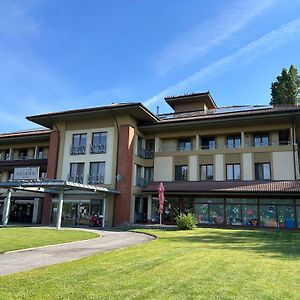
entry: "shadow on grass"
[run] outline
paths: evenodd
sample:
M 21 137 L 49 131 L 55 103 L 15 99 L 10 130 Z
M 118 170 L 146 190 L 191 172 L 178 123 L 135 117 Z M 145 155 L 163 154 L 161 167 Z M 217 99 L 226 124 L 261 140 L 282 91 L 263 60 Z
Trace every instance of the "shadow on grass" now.
M 176 247 L 176 243 L 187 243 L 191 247 L 199 247 L 204 246 L 211 249 L 229 249 L 241 251 L 251 251 L 265 255 L 285 259 L 300 259 L 300 232 L 274 231 L 254 231 L 232 230 L 217 230 L 211 230 L 207 232 L 200 230 L 195 233 L 189 231 L 187 235 L 165 238 L 170 242 L 175 242 L 174 246 Z

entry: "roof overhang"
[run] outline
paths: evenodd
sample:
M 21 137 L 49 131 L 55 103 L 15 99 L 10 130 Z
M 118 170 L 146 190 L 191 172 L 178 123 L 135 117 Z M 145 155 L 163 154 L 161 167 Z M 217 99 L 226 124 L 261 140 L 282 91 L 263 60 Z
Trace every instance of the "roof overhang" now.
M 101 118 L 107 117 L 114 118 L 117 116 L 126 115 L 130 115 L 139 122 L 152 123 L 158 121 L 158 118 L 140 102 L 135 102 L 133 103 L 129 103 L 117 104 L 95 107 L 80 109 L 69 110 L 30 116 L 25 117 L 29 120 L 36 123 L 42 126 L 49 128 L 53 128 L 54 123 L 64 121 L 77 121 L 78 119 L 83 120 L 96 118 L 103 117 Z
M 14 181 L 0 182 L 0 188 L 5 189 L 24 190 L 33 192 L 50 193 L 58 193 L 62 191 L 72 191 L 72 190 L 89 192 L 98 193 L 108 193 L 117 194 L 121 193 L 117 190 L 107 188 L 102 186 L 96 185 L 84 184 L 67 181 L 62 180 L 58 179 L 50 179 L 52 180 L 47 180 L 25 181 Z

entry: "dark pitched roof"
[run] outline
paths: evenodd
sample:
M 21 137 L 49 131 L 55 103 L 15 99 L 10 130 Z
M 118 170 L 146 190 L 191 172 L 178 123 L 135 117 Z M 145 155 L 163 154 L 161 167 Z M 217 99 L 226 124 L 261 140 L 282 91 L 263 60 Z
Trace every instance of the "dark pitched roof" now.
M 165 189 L 165 193 L 179 192 L 192 193 L 300 193 L 300 181 L 174 181 L 170 182 L 163 182 Z M 158 187 L 161 182 L 153 182 L 143 189 L 144 192 L 157 192 Z
M 46 135 L 51 133 L 51 130 L 50 130 L 46 128 L 39 128 L 37 129 L 31 129 L 14 132 L 2 133 L 0 135 L 0 139 L 5 138 L 11 138 L 24 137 L 42 135 Z
M 246 116 L 268 114 L 284 112 L 291 112 L 295 111 L 300 112 L 300 106 L 294 105 L 283 105 L 273 106 L 263 105 L 259 105 L 249 106 L 245 105 L 243 106 L 232 106 L 222 107 L 215 109 L 210 109 L 206 111 L 196 111 L 177 113 L 165 114 L 159 115 L 159 120 L 160 118 L 159 124 L 163 123 L 176 122 L 189 120 L 201 120 L 221 118 L 234 117 Z

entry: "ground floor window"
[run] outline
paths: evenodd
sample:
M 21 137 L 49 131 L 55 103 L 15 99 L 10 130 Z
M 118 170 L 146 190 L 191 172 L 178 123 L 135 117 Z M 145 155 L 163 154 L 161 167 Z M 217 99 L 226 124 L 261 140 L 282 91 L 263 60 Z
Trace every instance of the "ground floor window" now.
M 63 206 L 62 217 L 62 225 L 88 225 L 92 216 L 103 217 L 103 199 L 92 199 L 90 200 L 64 200 Z M 58 201 L 54 201 L 52 205 L 51 223 L 56 224 L 57 220 L 58 208 Z
M 290 229 L 300 227 L 300 199 L 280 199 L 258 198 L 222 198 L 171 196 L 166 196 L 166 199 L 163 216 L 163 222 L 166 224 L 175 224 L 176 218 L 180 213 L 185 213 L 190 212 L 194 214 L 199 225 L 203 224 L 212 225 L 248 226 L 258 226 L 272 228 L 285 228 Z M 157 200 L 153 200 L 152 205 L 152 216 L 156 216 L 151 220 L 155 222 L 159 220 L 157 211 L 158 207 Z

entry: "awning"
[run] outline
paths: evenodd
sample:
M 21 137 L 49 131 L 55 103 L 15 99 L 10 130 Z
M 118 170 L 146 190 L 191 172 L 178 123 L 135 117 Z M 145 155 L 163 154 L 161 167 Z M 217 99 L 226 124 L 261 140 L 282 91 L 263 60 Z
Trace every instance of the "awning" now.
M 73 190 L 86 191 L 96 193 L 110 193 L 117 194 L 121 193 L 118 190 L 112 189 L 97 185 L 86 184 L 78 183 L 57 179 L 44 179 L 46 180 L 22 181 L 14 181 L 0 182 L 0 188 L 8 189 L 23 190 L 35 192 L 58 193 L 62 190 L 67 191 Z

